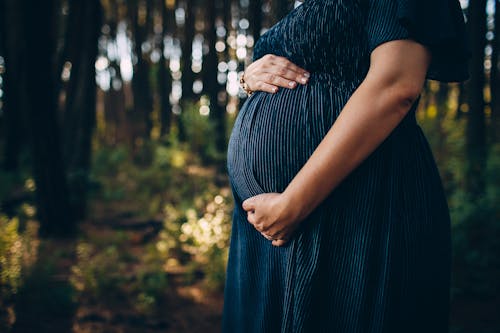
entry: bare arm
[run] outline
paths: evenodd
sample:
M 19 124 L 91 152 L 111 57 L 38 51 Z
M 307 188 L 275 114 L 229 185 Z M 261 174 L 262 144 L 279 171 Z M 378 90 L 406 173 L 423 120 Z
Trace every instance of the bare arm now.
M 248 213 L 248 220 L 262 233 L 283 240 L 274 240 L 273 245 L 283 245 L 301 221 L 314 210 L 341 181 L 375 150 L 402 120 L 420 94 L 430 61 L 430 53 L 422 44 L 409 40 L 398 40 L 385 43 L 372 52 L 370 69 L 364 81 L 353 94 L 330 130 L 302 168 L 282 194 L 264 194 L 247 199 L 243 203 L 243 207 Z

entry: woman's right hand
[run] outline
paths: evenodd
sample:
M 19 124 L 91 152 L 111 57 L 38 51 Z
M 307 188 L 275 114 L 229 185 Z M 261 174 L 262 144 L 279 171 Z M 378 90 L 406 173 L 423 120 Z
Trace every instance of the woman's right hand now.
M 299 84 L 307 84 L 310 74 L 305 70 L 299 67 L 284 57 L 273 55 L 275 54 L 267 54 L 252 63 L 245 69 L 244 74 L 245 81 L 248 88 L 254 91 L 260 90 L 271 93 L 276 93 L 280 87 L 293 89 Z

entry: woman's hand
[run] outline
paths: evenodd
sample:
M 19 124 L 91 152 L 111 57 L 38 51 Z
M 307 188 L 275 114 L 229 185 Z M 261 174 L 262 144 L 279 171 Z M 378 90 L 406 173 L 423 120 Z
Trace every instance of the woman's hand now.
M 289 240 L 296 229 L 299 225 L 298 215 L 293 208 L 289 204 L 283 195 L 279 193 L 264 193 L 249 198 L 242 202 L 242 207 L 247 213 L 247 220 L 266 238 L 272 241 L 272 245 L 277 246 L 282 246 Z
M 278 87 L 291 88 L 295 88 L 299 84 L 307 84 L 310 73 L 291 62 L 287 58 L 271 54 L 267 54 L 249 65 L 244 72 L 245 81 L 248 88 L 254 91 L 260 90 L 267 92 L 274 93 L 278 91 Z

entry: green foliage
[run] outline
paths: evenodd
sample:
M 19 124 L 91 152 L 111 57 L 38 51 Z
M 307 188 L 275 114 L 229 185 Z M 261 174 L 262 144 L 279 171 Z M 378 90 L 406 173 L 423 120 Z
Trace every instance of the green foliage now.
M 134 256 L 129 250 L 131 246 L 131 239 L 122 232 L 118 232 L 111 236 L 107 236 L 101 240 L 95 237 L 81 240 L 77 246 L 77 263 L 73 266 L 70 281 L 76 290 L 81 301 L 85 300 L 85 303 L 107 305 L 112 307 L 127 304 L 141 313 L 148 314 L 157 311 L 162 303 L 167 287 L 167 276 L 163 267 L 163 258 L 157 255 L 157 251 L 149 249 L 144 256 Z
M 176 203 L 183 201 L 185 197 L 190 197 L 193 190 L 203 186 L 206 181 L 203 177 L 191 176 L 187 175 L 189 165 L 199 165 L 200 161 L 198 156 L 190 152 L 188 145 L 173 141 L 164 143 L 152 142 L 146 146 L 153 151 L 151 163 L 147 165 L 139 165 L 134 162 L 133 152 L 124 146 L 116 148 L 118 152 L 113 153 L 113 149 L 103 147 L 96 152 L 91 177 L 98 185 L 98 190 L 93 194 L 100 199 L 107 201 L 117 201 L 130 200 L 131 210 L 142 211 L 144 215 L 151 216 L 161 211 L 161 202 L 170 201 Z
M 119 145 L 114 147 L 101 147 L 99 150 L 95 151 L 93 156 L 94 160 L 92 165 L 94 173 L 99 175 L 112 177 L 117 175 L 120 172 L 123 165 L 128 159 L 130 154 L 129 149 L 124 145 Z
M 229 242 L 227 242 L 226 247 L 222 248 L 218 247 L 212 247 L 207 251 L 205 255 L 208 259 L 203 267 L 205 272 L 206 278 L 206 285 L 209 290 L 219 291 L 223 291 L 225 279 L 226 279 L 226 269 L 228 256 L 228 252 Z
M 21 270 L 21 259 L 22 253 L 19 248 L 20 246 L 20 240 L 21 236 L 18 232 L 18 218 L 10 219 L 4 216 L 0 216 L 0 287 L 1 285 L 0 294 L 2 299 L 16 292 L 20 282 Z
M 464 294 L 470 294 L 483 297 L 499 294 L 500 290 L 500 256 L 500 244 L 498 240 L 500 236 L 500 222 L 499 185 L 498 172 L 500 165 L 500 143 L 491 147 L 486 170 L 483 176 L 487 179 L 485 191 L 481 197 L 475 197 L 461 189 L 455 191 L 450 199 L 450 208 L 453 224 L 453 235 L 456 266 L 458 270 L 455 275 L 454 289 L 456 293 Z
M 126 175 L 124 168 L 128 160 L 130 153 L 126 146 L 119 146 L 115 147 L 102 147 L 94 153 L 91 173 L 89 177 L 91 183 L 95 185 L 93 189 L 99 191 L 98 192 L 104 200 L 119 200 L 124 198 L 126 187 L 124 186 L 114 186 L 117 181 L 121 183 L 125 181 Z
M 38 241 L 36 240 L 37 226 L 33 223 L 29 223 L 23 232 L 19 232 L 19 218 L 14 218 L 10 219 L 4 215 L 0 215 L 0 300 L 6 300 L 15 295 L 22 283 L 22 276 L 23 270 L 30 266 L 35 260 Z
M 23 187 L 28 192 L 32 192 L 35 188 L 26 188 L 25 184 L 28 180 L 32 180 L 32 171 L 29 162 L 29 154 L 25 154 L 27 153 L 22 151 L 20 159 L 21 160 L 19 169 L 14 172 L 6 171 L 0 168 L 0 202 L 2 202 L 6 199 L 8 199 L 14 194 L 19 194 Z
M 453 279 L 453 296 L 459 296 L 487 298 L 500 293 L 500 248 L 500 204 L 498 199 L 500 190 L 500 178 L 498 172 L 500 165 L 500 143 L 491 143 L 488 152 L 487 166 L 482 174 L 476 176 L 484 178 L 485 184 L 485 192 L 478 197 L 466 191 L 466 170 L 468 163 L 472 163 L 466 153 L 465 147 L 466 141 L 466 117 L 457 117 L 456 108 L 438 108 L 440 113 L 437 118 L 432 109 L 436 110 L 436 106 L 431 105 L 428 110 L 421 110 L 420 122 L 432 147 L 446 190 L 452 223 L 453 254 L 454 258 Z
M 177 257 L 189 264 L 190 270 L 200 270 L 204 273 L 206 285 L 210 290 L 223 290 L 228 253 L 232 205 L 229 189 L 223 189 L 219 193 L 215 194 L 209 190 L 194 199 L 193 206 L 182 211 L 171 205 L 165 205 L 165 231 L 161 233 L 159 242 L 161 242 L 177 253 Z
M 17 321 L 21 322 L 26 324 L 35 319 L 40 322 L 32 325 L 42 331 L 46 331 L 45 326 L 52 327 L 53 323 L 47 323 L 50 318 L 60 318 L 60 320 L 70 320 L 73 316 L 77 306 L 75 302 L 75 291 L 72 285 L 67 281 L 63 279 L 57 278 L 55 257 L 42 262 L 38 263 L 25 275 L 23 283 L 16 297 L 16 307 Z
M 13 302 L 19 299 L 19 294 L 23 293 L 26 276 L 36 260 L 38 247 L 39 242 L 37 238 L 38 225 L 32 221 L 24 222 L 24 228 L 20 228 L 20 218 L 8 218 L 0 213 L 0 331 L 6 330 L 7 331 L 15 320 L 12 309 Z
M 208 149 L 204 142 L 211 141 L 199 133 L 204 133 L 209 136 L 211 126 L 207 117 L 200 115 L 196 108 L 185 113 L 185 120 L 190 119 L 187 131 L 191 135 L 188 143 L 179 142 L 175 136 L 170 136 L 161 142 L 150 142 L 141 146 L 153 153 L 149 164 L 138 164 L 133 155 L 142 153 L 122 147 L 115 153 L 107 148 L 101 148 L 95 155 L 93 174 L 93 179 L 100 184 L 100 191 L 95 193 L 95 197 L 110 201 L 126 202 L 127 211 L 145 218 L 155 218 L 161 214 L 164 218 L 164 228 L 153 242 L 147 245 L 147 253 L 137 268 L 136 278 L 130 280 L 128 286 L 135 298 L 134 304 L 139 311 L 152 311 L 159 301 L 158 296 L 167 284 L 165 271 L 160 269 L 167 269 L 177 266 L 184 266 L 191 277 L 196 277 L 197 273 L 202 271 L 207 287 L 212 290 L 221 290 L 224 282 L 229 238 L 231 203 L 229 188 L 221 189 L 213 184 L 215 169 L 204 165 L 198 150 Z M 80 262 L 85 264 L 78 265 L 75 283 L 95 297 L 100 295 L 101 289 L 106 290 L 108 284 L 120 285 L 121 281 L 115 281 L 112 272 L 119 272 L 122 268 L 113 266 L 124 258 L 114 257 L 112 252 L 100 258 L 95 249 L 88 252 L 80 251 Z M 111 257 L 114 263 L 110 265 L 104 265 Z M 104 266 L 106 271 L 100 271 L 97 266 Z M 105 276 L 112 281 L 104 281 Z M 110 195 L 118 192 L 122 195 Z M 108 244 L 114 244 L 112 239 Z M 95 244 L 93 239 L 90 243 Z
M 134 306 L 140 313 L 153 313 L 158 311 L 162 303 L 164 296 L 168 286 L 168 282 L 167 275 L 164 269 L 164 259 L 158 255 L 158 251 L 150 250 L 147 255 L 143 258 L 143 263 L 138 267 L 135 280 L 132 284 L 131 288 L 135 298 Z
M 123 301 L 123 289 L 127 281 L 126 275 L 123 274 L 126 269 L 125 263 L 121 259 L 121 254 L 116 245 L 110 245 L 100 250 L 90 243 L 80 242 L 77 246 L 77 264 L 72 267 L 72 274 L 70 280 L 77 291 L 89 298 L 91 302 L 113 301 Z
M 185 101 L 183 105 L 183 110 L 180 116 L 186 135 L 190 151 L 196 154 L 199 154 L 201 158 L 204 162 L 210 162 L 215 161 L 221 158 L 217 153 L 215 142 L 215 130 L 213 122 L 208 115 L 204 115 L 199 112 L 202 107 L 199 103 L 194 103 Z
M 2 184 L 0 187 L 0 201 L 1 201 L 6 198 L 10 194 L 11 194 L 13 190 L 16 183 L 16 181 L 15 176 L 10 173 L 5 172 L 0 170 L 0 184 Z

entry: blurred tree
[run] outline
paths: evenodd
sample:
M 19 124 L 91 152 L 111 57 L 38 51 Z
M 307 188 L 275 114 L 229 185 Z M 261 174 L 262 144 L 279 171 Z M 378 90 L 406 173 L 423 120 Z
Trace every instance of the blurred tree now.
M 449 92 L 449 85 L 446 83 L 442 83 L 442 81 L 439 85 L 438 92 L 437 90 L 436 97 L 436 103 L 438 106 L 445 105 L 447 104 Z
M 55 0 L 46 1 L 22 2 L 21 9 L 22 17 L 21 24 L 24 28 L 22 39 L 26 41 L 25 54 L 35 56 L 36 59 L 25 57 L 21 58 L 24 69 L 22 78 L 27 100 L 27 109 L 33 154 L 33 170 L 36 187 L 37 214 L 40 222 L 40 235 L 45 236 L 50 235 L 65 236 L 76 232 L 76 226 L 74 216 L 71 211 L 65 174 L 66 175 L 61 152 L 60 132 L 57 121 L 56 112 L 57 108 L 56 77 L 54 70 L 55 31 L 54 24 Z
M 232 0 L 223 0 L 223 7 L 222 11 L 223 11 L 222 15 L 223 23 L 225 31 L 225 35 L 223 40 L 226 45 L 225 44 L 224 53 L 224 61 L 227 61 L 226 62 L 230 60 L 229 48 L 227 44 L 227 39 L 232 28 Z M 257 2 L 261 0 L 259 0 L 254 1 Z
M 145 139 L 150 137 L 152 126 L 151 114 L 153 105 L 151 91 L 152 93 L 149 75 L 150 69 L 149 61 L 144 54 L 143 50 L 143 46 L 147 41 L 150 25 L 152 21 L 152 0 L 129 0 L 129 12 L 134 41 L 134 51 L 137 61 L 134 67 L 134 74 L 132 80 L 132 86 L 134 97 L 134 110 L 135 114 L 133 118 L 137 120 L 132 123 L 134 126 L 138 126 L 142 127 L 139 131 Z
M 170 74 L 169 63 L 164 53 L 165 49 L 165 45 L 164 40 L 170 30 L 173 37 L 176 25 L 175 22 L 175 11 L 176 1 L 159 0 L 159 5 L 161 14 L 162 28 L 162 32 L 160 42 L 160 58 L 158 74 L 159 93 L 160 107 L 161 135 L 168 134 L 170 130 L 172 121 L 172 107 L 170 103 L 169 96 L 172 89 L 172 78 Z
M 468 102 L 469 106 L 467 127 L 466 132 L 466 148 L 468 159 L 468 165 L 466 175 L 466 184 L 467 190 L 472 196 L 476 198 L 484 192 L 484 180 L 482 176 L 484 170 L 486 158 L 485 118 L 484 107 L 485 107 L 483 90 L 485 85 L 485 74 L 484 61 L 486 42 L 486 0 L 475 0 L 469 2 L 468 17 L 468 28 L 472 53 L 472 57 L 470 63 L 471 68 L 470 70 L 471 76 L 467 85 L 468 91 Z
M 215 145 L 217 152 L 222 154 L 226 149 L 227 144 L 226 143 L 225 108 L 222 107 L 219 102 L 219 93 L 221 92 L 222 88 L 218 81 L 218 57 L 216 47 L 217 38 L 216 29 L 216 10 L 217 0 L 210 0 L 206 5 L 206 29 L 205 36 L 208 47 L 208 52 L 205 57 L 203 68 L 203 85 L 205 88 L 205 92 L 209 95 L 210 103 L 210 118 L 214 124 L 215 128 Z
M 68 1 L 69 11 L 65 44 L 67 45 L 67 59 L 71 64 L 70 80 L 67 86 L 63 127 L 64 147 L 64 153 L 71 196 L 72 209 L 77 219 L 85 217 L 87 198 L 88 176 L 90 167 L 91 145 L 92 132 L 95 125 L 96 97 L 95 63 L 97 55 L 97 47 L 101 24 L 101 6 L 99 0 Z
M 467 103 L 468 99 L 467 90 L 467 84 L 463 82 L 460 82 L 458 86 L 459 91 L 458 92 L 458 99 L 457 104 L 456 117 L 457 119 L 463 116 L 463 107 L 468 104 Z
M 26 134 L 24 114 L 23 110 L 25 98 L 22 96 L 20 76 L 23 70 L 21 62 L 22 57 L 26 54 L 23 50 L 25 46 L 24 41 L 21 37 L 23 27 L 19 18 L 20 11 L 19 4 L 14 1 L 4 0 L 0 0 L 0 46 L 4 61 L 5 72 L 2 74 L 4 95 L 2 99 L 3 105 L 2 107 L 5 121 L 2 131 L 4 135 L 5 144 L 3 164 L 2 168 L 7 171 L 14 171 L 18 170 L 19 164 L 19 155 L 25 143 L 25 134 Z
M 132 147 L 134 143 L 134 138 L 138 136 L 134 127 L 129 125 L 133 120 L 131 115 L 134 111 L 127 109 L 125 92 L 124 91 L 124 81 L 122 77 L 119 63 L 120 59 L 117 56 L 111 57 L 108 53 L 110 49 L 104 46 L 101 51 L 109 59 L 110 75 L 110 88 L 104 96 L 106 129 L 105 134 L 106 143 L 113 145 L 125 142 Z M 104 32 L 106 46 L 109 43 L 116 43 L 118 36 L 118 23 L 124 19 L 120 16 L 120 12 L 124 12 L 120 8 L 125 8 L 121 1 L 115 0 L 106 1 L 105 14 L 106 23 L 109 28 L 109 32 Z
M 250 21 L 252 26 L 251 26 L 254 42 L 255 43 L 259 39 L 261 30 L 262 30 L 262 18 L 263 14 L 262 9 L 262 0 L 255 0 L 250 2 Z
M 460 82 L 458 85 L 458 94 L 457 101 L 456 118 L 457 120 L 464 116 L 465 111 L 468 107 L 468 103 L 469 99 L 467 87 L 468 87 L 468 81 L 466 82 Z M 462 7 L 462 11 L 465 17 L 469 18 L 469 10 L 470 6 L 465 6 L 467 7 Z M 467 31 L 465 32 L 469 34 L 468 36 L 465 36 L 470 38 L 470 34 L 469 28 L 467 25 Z M 469 72 L 471 67 L 469 62 Z
M 272 6 L 272 10 L 271 10 L 273 18 L 273 20 L 275 23 L 282 19 L 291 10 L 293 6 L 293 1 L 287 0 L 272 0 L 271 2 Z
M 185 14 L 184 31 L 182 41 L 182 99 L 193 99 L 194 97 L 193 87 L 194 79 L 194 74 L 192 70 L 192 44 L 194 39 L 195 33 L 195 0 L 185 0 Z
M 228 36 L 229 30 L 230 32 L 232 21 L 231 23 L 232 17 L 232 7 L 233 1 L 231 0 L 223 0 L 222 3 L 222 17 L 224 25 L 224 27 L 226 30 L 226 37 Z M 261 0 L 256 0 L 259 1 Z
M 500 0 L 495 0 L 495 17 L 494 19 L 495 23 L 494 38 L 491 59 L 492 66 L 491 77 L 491 83 L 490 81 L 492 96 L 491 101 L 493 120 L 494 118 L 495 123 L 498 123 L 500 116 L 500 55 Z

